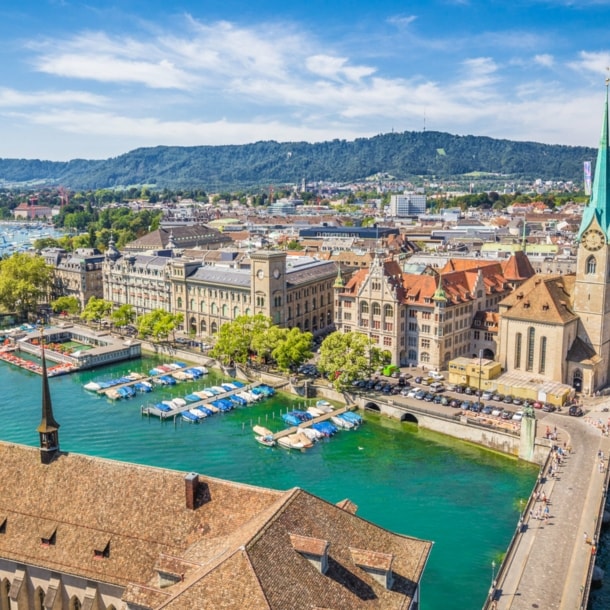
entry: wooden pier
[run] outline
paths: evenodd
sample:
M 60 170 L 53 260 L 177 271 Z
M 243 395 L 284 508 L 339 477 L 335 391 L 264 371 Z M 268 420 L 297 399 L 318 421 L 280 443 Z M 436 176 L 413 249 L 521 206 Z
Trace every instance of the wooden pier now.
M 141 411 L 142 415 L 153 416 L 158 417 L 162 420 L 174 418 L 174 417 L 199 406 L 204 406 L 214 401 L 229 397 L 235 394 L 245 391 L 248 391 L 263 384 L 260 382 L 255 382 L 233 390 L 229 390 L 223 393 L 194 402 L 187 403 L 186 405 L 173 409 L 169 412 L 163 411 L 153 406 L 142 406 Z
M 293 426 L 273 434 L 273 440 L 276 441 L 280 438 L 296 433 L 301 429 L 311 427 L 311 425 L 320 422 L 325 421 L 333 417 L 352 410 L 350 406 L 346 406 L 335 409 L 329 413 L 325 413 L 310 420 L 301 423 L 297 426 Z

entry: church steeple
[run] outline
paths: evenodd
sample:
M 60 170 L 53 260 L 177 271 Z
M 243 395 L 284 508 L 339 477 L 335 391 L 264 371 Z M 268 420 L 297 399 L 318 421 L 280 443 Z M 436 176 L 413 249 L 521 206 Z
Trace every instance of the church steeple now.
M 37 429 L 40 439 L 40 455 L 42 464 L 49 464 L 56 456 L 60 452 L 58 432 L 60 426 L 54 419 L 48 380 L 44 347 L 44 336 L 41 330 L 40 343 L 41 347 L 42 371 L 42 417 L 41 422 Z
M 579 239 L 595 218 L 605 235 L 606 241 L 610 241 L 610 184 L 609 180 L 610 168 L 610 158 L 608 154 L 609 136 L 608 113 L 608 87 L 610 83 L 610 79 L 606 78 L 606 95 L 601 135 L 595 170 L 594 180 L 590 200 L 584 211 L 579 232 Z

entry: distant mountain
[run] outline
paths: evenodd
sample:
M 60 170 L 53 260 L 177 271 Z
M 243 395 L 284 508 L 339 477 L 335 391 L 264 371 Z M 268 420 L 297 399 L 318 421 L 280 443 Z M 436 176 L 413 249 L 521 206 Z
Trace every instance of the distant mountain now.
M 378 173 L 387 173 L 399 179 L 426 176 L 445 179 L 475 172 L 502 174 L 510 178 L 557 180 L 581 182 L 583 160 L 595 161 L 596 151 L 592 148 L 509 141 L 476 136 L 457 136 L 445 133 L 429 131 L 385 134 L 353 141 L 336 140 L 312 144 L 303 142 L 283 143 L 268 141 L 244 145 L 140 148 L 115 158 L 104 160 L 75 160 L 64 162 L 32 160 L 0 159 L 0 179 L 10 183 L 35 181 L 39 183 L 59 184 L 74 189 L 96 189 L 148 184 L 170 189 L 201 188 L 210 191 L 238 189 L 261 185 L 300 183 L 302 179 L 321 181 L 344 182 L 357 181 Z

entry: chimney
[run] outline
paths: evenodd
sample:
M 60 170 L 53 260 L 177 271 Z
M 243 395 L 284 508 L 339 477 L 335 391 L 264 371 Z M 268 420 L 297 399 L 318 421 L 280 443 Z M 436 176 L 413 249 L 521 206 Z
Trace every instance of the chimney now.
M 199 477 L 197 473 L 192 472 L 185 476 L 186 509 L 195 510 L 196 506 L 196 501 L 199 484 Z
M 328 568 L 328 554 L 329 542 L 326 540 L 293 534 L 289 534 L 293 548 L 298 552 L 323 574 L 325 574 Z
M 391 589 L 393 582 L 392 565 L 394 556 L 390 554 L 353 548 L 349 548 L 354 563 L 387 589 Z

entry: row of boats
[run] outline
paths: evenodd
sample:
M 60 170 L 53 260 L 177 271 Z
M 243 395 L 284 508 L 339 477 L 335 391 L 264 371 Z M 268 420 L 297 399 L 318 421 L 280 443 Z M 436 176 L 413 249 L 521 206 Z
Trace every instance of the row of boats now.
M 195 381 L 208 373 L 208 369 L 203 366 L 187 367 L 186 363 L 176 362 L 164 365 L 160 365 L 149 371 L 149 375 L 133 372 L 121 377 L 103 381 L 91 381 L 83 386 L 86 390 L 105 394 L 109 398 L 113 400 L 124 398 L 131 398 L 138 393 L 147 393 L 152 391 L 155 386 L 170 386 L 182 381 Z
M 329 401 L 319 400 L 315 406 L 311 406 L 306 410 L 292 410 L 281 416 L 284 423 L 292 427 L 297 427 L 296 431 L 288 435 L 276 437 L 269 429 L 259 425 L 254 426 L 255 440 L 263 445 L 271 447 L 277 445 L 289 449 L 306 449 L 312 447 L 314 443 L 322 439 L 334 436 L 340 429 L 347 430 L 355 429 L 363 422 L 363 418 L 358 414 L 351 411 L 347 411 L 329 416 L 334 410 Z M 315 419 L 325 417 L 320 422 Z
M 237 381 L 232 381 L 193 392 L 182 397 L 161 401 L 152 407 L 165 416 L 170 416 L 174 413 L 180 415 L 185 422 L 196 423 L 218 412 L 226 412 L 238 407 L 246 406 L 273 395 L 275 391 L 272 387 L 263 384 L 247 389 L 244 383 Z M 188 408 L 188 404 L 193 404 L 193 408 Z

